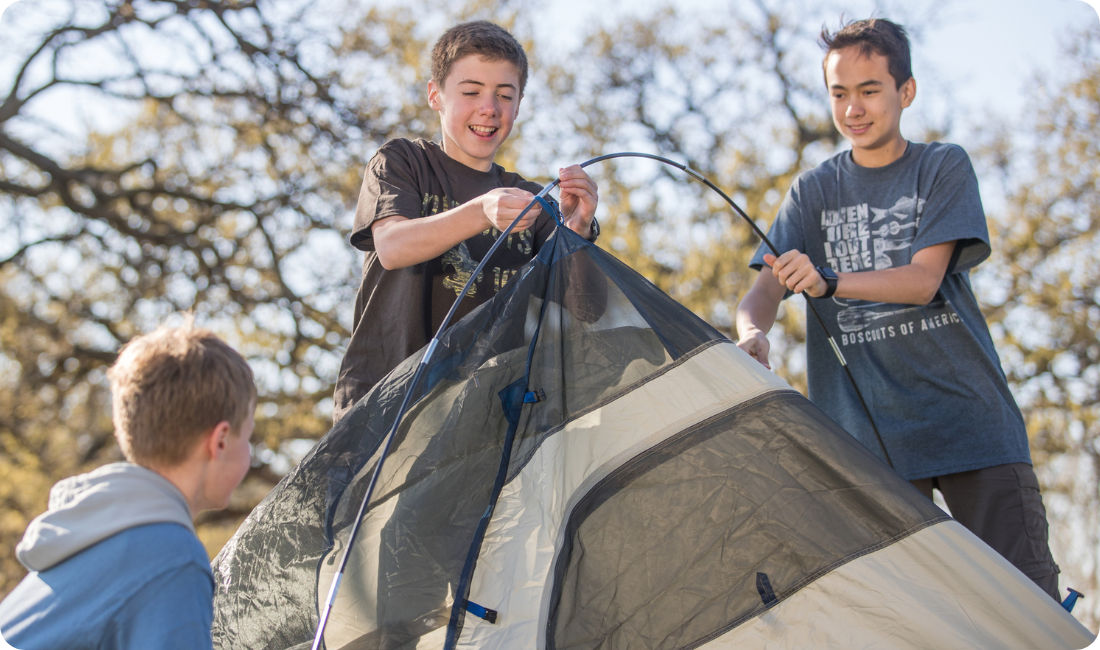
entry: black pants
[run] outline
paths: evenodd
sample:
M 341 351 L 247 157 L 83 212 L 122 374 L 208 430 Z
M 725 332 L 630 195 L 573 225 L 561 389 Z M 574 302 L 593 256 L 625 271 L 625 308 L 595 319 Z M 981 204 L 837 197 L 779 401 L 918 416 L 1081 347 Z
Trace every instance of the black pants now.
M 954 518 L 1004 557 L 1059 602 L 1058 576 L 1059 570 L 1051 555 L 1048 544 L 1048 524 L 1036 477 L 1031 464 L 1013 463 L 965 472 L 910 481 L 931 500 L 934 488 L 939 489 Z

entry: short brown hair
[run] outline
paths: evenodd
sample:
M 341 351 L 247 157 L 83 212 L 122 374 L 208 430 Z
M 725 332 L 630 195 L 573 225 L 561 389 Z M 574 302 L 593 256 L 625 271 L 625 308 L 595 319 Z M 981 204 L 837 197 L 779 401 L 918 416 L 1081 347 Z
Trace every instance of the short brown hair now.
M 528 76 L 528 61 L 522 46 L 507 30 L 491 22 L 482 20 L 459 24 L 446 31 L 437 41 L 432 49 L 431 64 L 432 79 L 442 88 L 447 76 L 455 62 L 469 55 L 477 55 L 489 61 L 506 61 L 514 65 L 520 77 L 520 94 L 524 90 Z
M 836 32 L 832 34 L 823 26 L 820 37 L 822 44 L 826 51 L 824 66 L 831 52 L 852 46 L 858 46 L 860 55 L 866 57 L 874 53 L 885 57 L 888 62 L 888 69 L 898 88 L 912 77 L 910 46 L 906 31 L 902 26 L 885 19 L 873 18 L 849 22 Z
M 237 436 L 255 404 L 257 394 L 251 368 L 240 354 L 209 330 L 194 328 L 189 316 L 181 327 L 173 328 L 162 327 L 153 332 L 133 339 L 122 348 L 116 361 L 107 374 L 111 384 L 114 432 L 125 457 L 132 462 L 144 465 L 176 466 L 185 461 L 202 435 L 223 421 L 228 421 Z

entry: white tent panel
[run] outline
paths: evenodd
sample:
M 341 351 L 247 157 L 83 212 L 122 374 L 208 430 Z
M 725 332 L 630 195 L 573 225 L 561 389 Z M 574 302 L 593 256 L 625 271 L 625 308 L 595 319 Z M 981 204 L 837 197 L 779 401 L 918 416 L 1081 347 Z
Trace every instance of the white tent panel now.
M 713 346 L 619 398 L 569 423 L 563 430 L 547 438 L 517 476 L 504 487 L 485 537 L 471 585 L 470 601 L 500 612 L 495 625 L 467 614 L 458 647 L 483 650 L 543 647 L 548 610 L 550 571 L 562 542 L 563 523 L 577 500 L 612 471 L 645 450 L 705 419 L 767 392 L 791 389 L 786 383 L 762 367 L 732 343 L 725 342 Z
M 842 565 L 764 613 L 701 647 L 707 650 L 804 650 L 843 648 L 847 650 L 873 649 L 968 650 L 979 648 L 1052 650 L 1085 648 L 1095 637 L 1021 572 L 954 520 L 933 525 L 880 550 Z

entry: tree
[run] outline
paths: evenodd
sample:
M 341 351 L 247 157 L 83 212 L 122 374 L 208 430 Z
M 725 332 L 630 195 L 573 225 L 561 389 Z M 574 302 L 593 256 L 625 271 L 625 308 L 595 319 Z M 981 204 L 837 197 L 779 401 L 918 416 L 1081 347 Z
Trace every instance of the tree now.
M 359 260 L 345 241 L 363 167 L 377 146 L 393 136 L 431 136 L 435 117 L 422 100 L 430 42 L 415 7 L 384 9 L 334 5 L 327 12 L 306 1 L 208 0 L 54 0 L 16 5 L 6 12 L 0 112 L 0 295 L 0 593 L 11 589 L 24 573 L 11 552 L 31 517 L 45 509 L 47 489 L 57 480 L 121 457 L 112 435 L 105 372 L 123 343 L 189 310 L 245 354 L 258 375 L 259 397 L 254 470 L 235 495 L 231 509 L 202 516 L 198 533 L 215 552 L 293 460 L 294 440 L 317 438 L 330 426 L 332 388 L 349 328 Z M 487 10 L 474 4 L 444 8 L 455 19 Z
M 1043 489 L 1051 525 L 1052 550 L 1062 565 L 1061 587 L 1073 587 L 1087 594 L 1100 594 L 1100 343 L 1100 268 L 1095 261 L 1100 253 L 1100 78 L 1100 31 L 1094 28 L 1078 35 L 1066 54 L 1068 79 L 1039 81 L 1033 122 L 1014 135 L 1004 125 L 988 133 L 982 159 L 1001 174 L 1007 200 L 1005 210 L 993 218 L 994 255 L 979 281 L 987 283 L 986 309 L 1011 385 L 1027 420 L 1033 458 Z M 1100 624 L 1100 605 L 1095 598 L 1081 601 L 1074 613 L 1093 630 Z

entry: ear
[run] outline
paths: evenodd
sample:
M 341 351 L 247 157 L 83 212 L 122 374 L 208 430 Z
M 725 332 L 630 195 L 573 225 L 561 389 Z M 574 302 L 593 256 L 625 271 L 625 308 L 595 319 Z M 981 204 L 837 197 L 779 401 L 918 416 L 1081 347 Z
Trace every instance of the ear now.
M 428 81 L 428 101 L 430 108 L 436 111 L 441 110 L 441 100 L 440 95 L 442 90 L 434 79 Z
M 908 108 L 912 103 L 915 98 L 916 92 L 916 83 L 915 78 L 911 77 L 902 85 L 900 91 L 902 108 Z
M 231 424 L 227 421 L 221 421 L 210 430 L 204 438 L 204 448 L 207 457 L 211 460 L 219 460 L 225 452 L 228 446 L 228 437 L 231 432 Z

